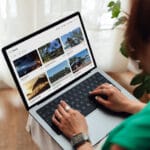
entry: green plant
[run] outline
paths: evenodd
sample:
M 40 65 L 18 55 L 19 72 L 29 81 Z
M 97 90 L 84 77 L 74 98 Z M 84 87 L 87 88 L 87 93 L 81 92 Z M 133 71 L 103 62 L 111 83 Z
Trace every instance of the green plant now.
M 139 74 L 137 74 L 132 80 L 130 84 L 133 85 L 138 85 L 134 90 L 133 94 L 138 98 L 142 97 L 146 92 L 147 94 L 150 93 L 150 75 L 141 73 Z
M 135 97 L 140 98 L 145 94 L 150 94 L 150 75 L 148 74 L 140 73 L 136 75 L 135 75 L 131 81 L 130 85 L 136 85 L 138 86 L 134 89 L 133 93 Z M 111 13 L 111 18 L 115 18 L 116 19 L 116 23 L 115 21 L 113 28 L 114 29 L 120 25 L 128 23 L 127 22 L 129 17 L 128 13 L 127 13 L 121 9 L 121 4 L 120 0 L 116 0 L 118 1 L 110 1 L 108 5 L 108 11 L 112 12 Z M 123 40 L 123 42 L 121 44 L 120 48 L 120 52 L 121 52 L 123 56 L 128 57 L 128 53 L 127 53 L 125 40 Z

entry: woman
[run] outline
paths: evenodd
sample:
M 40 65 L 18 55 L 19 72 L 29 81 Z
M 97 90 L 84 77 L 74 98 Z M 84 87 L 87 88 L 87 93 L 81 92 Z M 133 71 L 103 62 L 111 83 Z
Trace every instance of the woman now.
M 96 100 L 107 108 L 119 112 L 127 112 L 135 115 L 132 116 L 127 119 L 117 127 L 109 134 L 108 138 L 103 147 L 103 150 L 146 150 L 150 149 L 150 104 L 145 105 L 144 103 L 138 101 L 134 101 L 130 100 L 114 87 L 107 84 L 103 84 L 98 87 L 89 94 L 95 95 Z M 139 64 L 144 73 L 150 74 L 150 15 L 150 0 L 132 0 L 131 2 L 132 4 L 130 16 L 126 33 L 125 37 L 129 56 L 133 59 L 138 60 Z M 83 115 L 77 111 L 68 107 L 64 101 L 62 100 L 54 114 L 52 119 L 54 123 L 64 134 L 66 136 L 70 139 L 75 135 L 77 135 L 80 133 L 88 133 L 88 129 L 86 121 Z M 79 150 L 93 150 L 91 143 L 87 141 L 79 145 L 76 149 Z M 102 94 L 106 94 L 109 100 L 105 100 L 97 95 Z M 61 122 L 56 119 L 61 117 Z M 77 123 L 80 122 L 80 124 Z

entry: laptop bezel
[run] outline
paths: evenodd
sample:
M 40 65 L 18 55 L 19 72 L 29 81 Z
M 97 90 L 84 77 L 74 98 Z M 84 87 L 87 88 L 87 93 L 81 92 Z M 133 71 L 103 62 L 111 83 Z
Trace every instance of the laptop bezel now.
M 96 68 L 97 68 L 96 61 L 95 61 L 93 53 L 88 39 L 87 33 L 86 33 L 84 25 L 81 17 L 80 12 L 76 12 L 72 14 L 51 24 L 28 35 L 10 44 L 2 48 L 2 52 L 6 61 L 7 64 L 12 76 L 18 90 L 22 99 L 26 109 L 28 110 L 35 106 L 36 105 L 41 103 L 46 100 L 50 97 L 54 95 L 66 87 L 67 87 L 81 78 Z M 81 23 L 82 28 L 84 33 L 85 39 L 87 43 L 93 60 L 94 66 L 93 68 L 92 68 L 88 71 L 83 74 L 70 82 L 64 86 L 60 88 L 54 92 L 48 95 L 41 100 L 34 104 L 30 106 L 28 104 L 26 101 L 24 94 L 21 88 L 18 80 L 15 73 L 10 61 L 9 56 L 8 58 L 7 50 L 12 47 L 25 41 L 43 32 L 50 29 L 51 28 L 61 23 L 66 21 L 67 20 L 72 18 L 76 16 L 78 16 Z

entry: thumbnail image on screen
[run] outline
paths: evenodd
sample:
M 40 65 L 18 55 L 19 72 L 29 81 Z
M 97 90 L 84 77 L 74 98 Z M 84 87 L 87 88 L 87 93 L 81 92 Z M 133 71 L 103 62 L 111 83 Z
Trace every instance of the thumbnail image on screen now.
M 39 48 L 38 49 L 43 62 L 43 63 L 47 63 L 48 61 L 52 60 L 61 55 L 65 53 L 64 52 L 59 38 L 56 39 L 52 41 L 53 42 L 48 43 L 43 46 Z
M 26 89 L 26 94 L 29 100 L 30 100 L 36 96 L 50 88 L 50 86 L 47 78 L 45 74 L 42 74 L 32 79 L 26 83 L 24 85 L 25 91 Z
M 47 72 L 49 79 L 51 82 L 52 83 L 58 80 L 71 72 L 69 65 L 67 61 L 63 61 L 63 62 L 49 70 Z
M 63 43 L 64 47 L 64 49 L 72 48 L 73 47 L 80 44 L 82 41 L 83 43 L 84 38 L 83 40 L 83 36 L 80 28 L 79 27 L 70 32 L 62 36 L 61 39 Z
M 38 68 L 42 65 L 38 54 L 36 50 L 32 51 L 32 52 L 25 55 L 20 58 L 19 58 L 16 60 L 14 62 L 15 67 L 19 76 L 20 77 L 21 77 Z
M 87 49 L 84 49 L 84 50 L 79 53 L 78 53 L 69 59 L 70 65 L 73 72 L 74 73 L 78 71 L 91 63 L 91 60 Z

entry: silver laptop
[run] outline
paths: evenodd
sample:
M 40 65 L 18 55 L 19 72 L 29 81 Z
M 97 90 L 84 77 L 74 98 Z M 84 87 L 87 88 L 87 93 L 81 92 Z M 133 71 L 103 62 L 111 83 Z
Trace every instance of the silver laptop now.
M 85 115 L 88 125 L 90 138 L 93 145 L 97 144 L 102 139 L 115 127 L 123 120 L 122 116 L 111 112 L 105 109 L 97 103 L 93 98 L 89 96 L 88 92 L 94 89 L 100 84 L 107 82 L 112 84 L 118 88 L 123 93 L 130 98 L 135 99 L 128 92 L 106 74 L 101 69 L 97 68 L 92 52 L 83 24 L 80 14 L 77 12 L 46 27 L 11 44 L 3 48 L 3 53 L 18 89 L 26 108 L 35 119 L 56 142 L 65 150 L 71 150 L 72 148 L 70 143 L 52 123 L 50 118 L 54 112 L 60 100 L 64 100 L 72 107 L 80 111 Z

